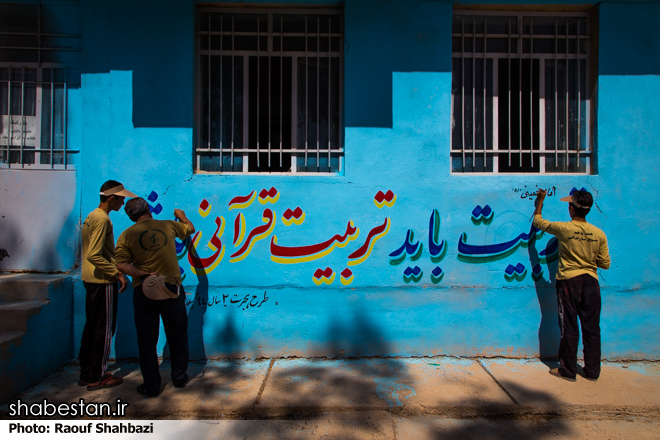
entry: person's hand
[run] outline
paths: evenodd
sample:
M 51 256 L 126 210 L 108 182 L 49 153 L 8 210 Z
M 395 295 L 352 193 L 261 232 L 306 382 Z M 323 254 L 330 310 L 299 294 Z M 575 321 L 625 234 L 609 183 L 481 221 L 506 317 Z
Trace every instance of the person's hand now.
M 150 276 L 160 276 L 159 273 L 156 272 L 150 273 L 142 271 L 142 275 L 139 276 L 139 279 L 143 281 Z
M 544 200 L 547 194 L 546 190 L 542 189 L 539 189 L 535 196 L 537 196 L 534 204 L 536 208 L 535 214 L 540 214 L 540 209 L 542 208 Z
M 124 274 L 120 272 L 118 273 L 118 277 L 120 285 L 119 291 L 120 293 L 125 291 L 127 289 L 128 283 L 128 282 Z
M 186 216 L 184 211 L 179 209 L 174 209 L 174 215 L 176 219 L 182 220 L 186 218 Z

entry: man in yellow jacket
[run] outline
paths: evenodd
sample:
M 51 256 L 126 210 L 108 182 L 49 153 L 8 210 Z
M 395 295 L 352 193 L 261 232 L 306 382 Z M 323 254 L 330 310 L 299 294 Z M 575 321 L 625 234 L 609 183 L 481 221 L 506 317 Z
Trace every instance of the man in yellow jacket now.
M 79 356 L 81 372 L 78 384 L 92 390 L 116 386 L 122 383 L 123 379 L 113 376 L 107 372 L 107 365 L 110 353 L 111 339 L 115 332 L 118 293 L 126 290 L 127 284 L 126 277 L 115 268 L 115 246 L 112 223 L 109 217 L 110 211 L 117 211 L 123 206 L 125 197 L 137 197 L 134 193 L 126 190 L 122 184 L 110 179 L 102 185 L 100 192 L 100 205 L 88 215 L 83 224 L 82 231 L 82 272 L 81 276 L 86 292 L 86 321 L 83 331 Z M 118 282 L 122 284 L 119 289 Z
M 601 299 L 597 268 L 608 269 L 611 263 L 606 236 L 603 231 L 587 222 L 585 218 L 593 204 L 593 196 L 587 191 L 574 191 L 571 195 L 560 200 L 569 203 L 570 222 L 551 222 L 542 218 L 543 203 L 546 196 L 546 191 L 538 190 L 533 225 L 543 231 L 556 236 L 559 241 L 559 261 L 556 279 L 556 288 L 558 300 L 559 322 L 561 333 L 559 352 L 560 368 L 550 369 L 550 374 L 572 382 L 576 380 L 578 342 L 579 338 L 578 316 L 581 324 L 584 352 L 584 377 L 589 380 L 597 380 L 600 374 L 601 341 L 599 324 L 601 307 Z

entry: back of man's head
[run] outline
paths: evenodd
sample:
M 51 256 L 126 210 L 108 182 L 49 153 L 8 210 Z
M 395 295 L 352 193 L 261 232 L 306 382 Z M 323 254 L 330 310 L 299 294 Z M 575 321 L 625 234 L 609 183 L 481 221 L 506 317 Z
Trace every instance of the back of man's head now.
M 573 209 L 575 210 L 575 214 L 579 217 L 584 218 L 589 213 L 591 208 L 593 205 L 593 197 L 591 193 L 587 191 L 578 190 L 573 193 L 572 197 L 575 202 L 573 205 Z
M 114 188 L 121 185 L 121 183 L 117 181 L 113 180 L 107 180 L 101 187 L 100 192 L 104 192 L 107 190 Z M 100 197 L 100 201 L 103 202 L 107 201 L 107 199 L 112 196 L 106 196 L 101 194 Z
M 125 211 L 128 216 L 133 222 L 137 222 L 138 219 L 144 215 L 150 213 L 149 206 L 147 202 L 141 197 L 137 197 L 129 200 L 125 205 Z

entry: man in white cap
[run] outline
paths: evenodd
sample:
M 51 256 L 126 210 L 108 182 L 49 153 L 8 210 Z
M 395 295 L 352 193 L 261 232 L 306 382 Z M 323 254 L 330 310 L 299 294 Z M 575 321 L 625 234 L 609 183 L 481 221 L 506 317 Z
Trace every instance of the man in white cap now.
M 587 222 L 585 218 L 593 204 L 593 196 L 586 190 L 574 191 L 570 196 L 559 199 L 567 203 L 571 222 L 551 222 L 542 218 L 542 209 L 546 191 L 538 190 L 533 225 L 539 229 L 556 236 L 559 241 L 559 260 L 556 278 L 556 286 L 561 337 L 559 349 L 560 368 L 550 369 L 550 374 L 572 382 L 576 381 L 577 365 L 577 354 L 579 335 L 578 316 L 582 331 L 584 362 L 583 374 L 586 379 L 594 381 L 599 378 L 601 365 L 600 313 L 601 309 L 601 299 L 597 268 L 608 269 L 611 263 L 606 236 L 603 231 Z
M 111 179 L 102 185 L 100 192 L 100 205 L 88 215 L 83 224 L 82 231 L 82 278 L 86 292 L 86 321 L 83 331 L 79 356 L 81 371 L 78 385 L 87 387 L 88 391 L 120 385 L 124 380 L 107 373 L 107 365 L 110 353 L 111 339 L 115 332 L 118 292 L 123 292 L 127 286 L 127 281 L 123 274 L 118 272 L 115 265 L 115 246 L 112 223 L 109 217 L 110 211 L 118 211 L 124 203 L 125 197 L 137 197 L 134 193 L 126 190 L 122 184 Z
M 157 346 L 161 317 L 170 350 L 171 374 L 173 385 L 178 388 L 184 387 L 188 378 L 187 371 L 189 351 L 187 330 L 188 326 L 185 298 L 176 251 L 175 238 L 183 240 L 195 232 L 195 228 L 182 210 L 174 209 L 174 215 L 179 221 L 153 219 L 148 203 L 142 198 L 133 198 L 126 203 L 125 212 L 135 224 L 124 231 L 118 238 L 116 256 L 117 268 L 122 272 L 131 276 L 134 288 L 133 304 L 139 354 L 140 366 L 144 383 L 137 387 L 138 392 L 147 397 L 155 397 L 160 394 L 161 380 L 158 361 Z

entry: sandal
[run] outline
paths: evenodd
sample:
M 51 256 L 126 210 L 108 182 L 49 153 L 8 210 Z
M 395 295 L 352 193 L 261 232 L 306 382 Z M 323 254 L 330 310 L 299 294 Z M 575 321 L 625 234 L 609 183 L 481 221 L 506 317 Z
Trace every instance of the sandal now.
M 109 388 L 117 386 L 123 383 L 123 379 L 119 377 L 116 377 L 112 375 L 107 375 L 100 380 L 96 382 L 90 383 L 87 387 L 87 391 L 92 391 L 100 389 Z

